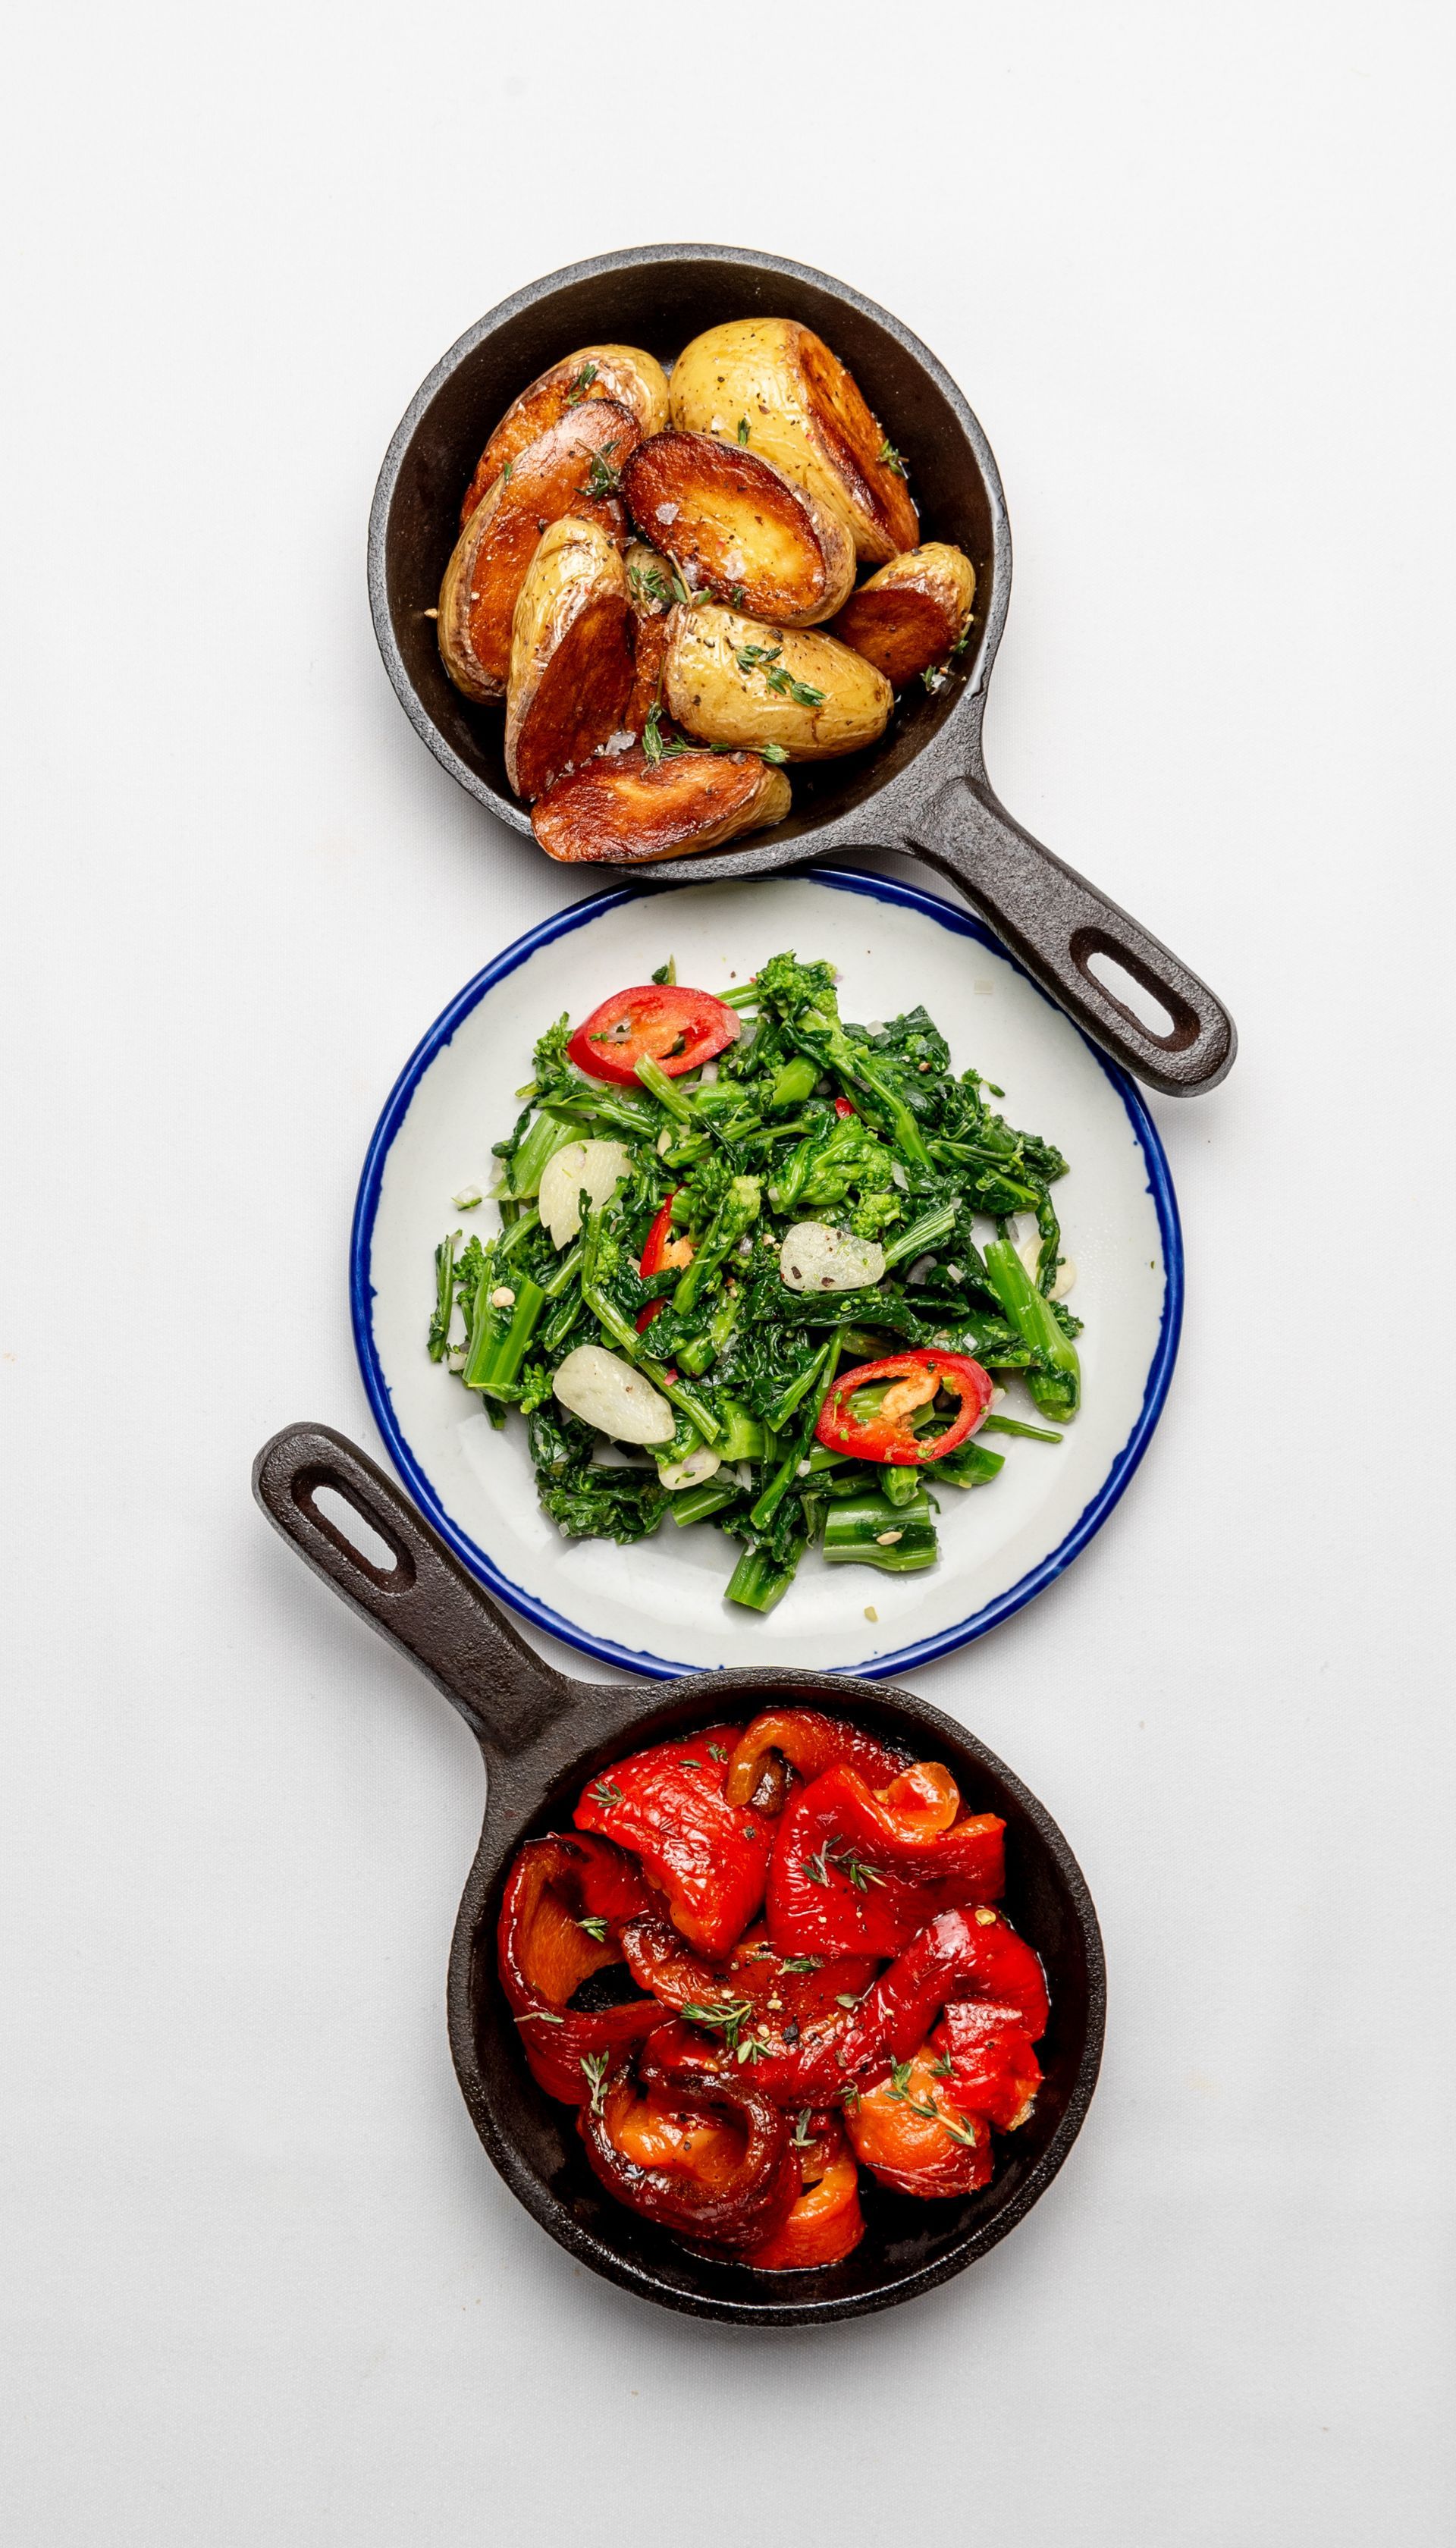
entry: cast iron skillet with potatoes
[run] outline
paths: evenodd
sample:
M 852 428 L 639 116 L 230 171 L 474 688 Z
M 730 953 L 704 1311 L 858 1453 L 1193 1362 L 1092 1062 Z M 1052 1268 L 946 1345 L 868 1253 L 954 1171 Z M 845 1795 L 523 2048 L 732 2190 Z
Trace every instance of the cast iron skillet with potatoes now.
M 592 347 L 644 354 L 665 371 L 701 338 L 757 320 L 810 332 L 845 373 L 906 474 L 883 462 L 853 508 L 861 578 L 916 550 L 958 549 L 976 578 L 968 640 L 932 688 L 912 681 L 876 740 L 840 756 L 790 765 L 792 807 L 784 820 L 692 858 L 665 857 L 650 871 L 664 881 L 760 874 L 864 848 L 899 848 L 929 864 L 963 890 L 1028 969 L 1090 1037 L 1141 1078 L 1169 1095 L 1212 1088 L 1231 1067 L 1236 1041 L 1231 1018 L 1199 978 L 1142 927 L 1032 838 L 999 804 L 986 774 L 981 740 L 985 690 L 1009 600 L 1011 558 L 1005 507 L 993 455 L 963 396 L 932 354 L 896 318 L 847 286 L 788 260 L 735 248 L 666 245 L 595 257 L 523 288 L 467 332 L 422 385 L 391 443 L 376 492 L 368 548 L 371 602 L 382 655 L 410 722 L 456 780 L 515 831 L 530 830 L 530 812 L 507 784 L 501 707 L 463 694 L 446 673 L 435 631 L 441 585 L 458 538 L 462 503 L 489 444 L 521 395 L 577 351 Z M 800 488 L 815 497 L 812 438 L 797 417 L 790 383 L 744 446 L 781 474 L 792 450 Z M 798 368 L 820 392 L 816 420 L 825 438 L 858 412 L 818 354 L 805 367 L 802 337 L 792 336 Z M 651 402 L 634 374 L 643 410 L 588 392 L 569 417 L 613 403 L 627 419 L 613 463 L 653 439 Z M 738 418 L 721 406 L 693 409 L 684 402 L 664 429 L 736 440 Z M 1109 965 L 1133 977 L 1160 1013 L 1146 1024 L 1106 977 Z M 878 607 L 885 647 L 911 611 L 904 601 Z M 913 497 L 918 519 L 907 550 L 898 493 Z M 843 643 L 827 619 L 784 631 Z M 724 360 L 724 392 L 743 376 Z

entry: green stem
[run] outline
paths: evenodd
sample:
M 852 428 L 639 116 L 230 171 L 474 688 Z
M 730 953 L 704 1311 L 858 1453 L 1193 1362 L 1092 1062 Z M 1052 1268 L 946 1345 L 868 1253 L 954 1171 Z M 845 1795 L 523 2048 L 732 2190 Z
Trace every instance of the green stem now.
M 465 1387 L 488 1392 L 515 1382 L 545 1305 L 545 1292 L 527 1275 L 515 1287 L 515 1300 L 509 1306 L 509 1319 L 503 1327 L 496 1322 L 497 1315 L 488 1300 L 491 1319 L 484 1323 L 478 1319 L 463 1376 Z
M 828 1564 L 862 1563 L 888 1573 L 918 1572 L 934 1563 L 938 1553 L 937 1535 L 929 1502 L 921 1496 L 917 1506 L 892 1505 L 883 1496 L 870 1495 L 833 1502 L 826 1513 L 822 1556 Z
M 738 1500 L 741 1492 L 735 1482 L 721 1483 L 716 1476 L 696 1487 L 684 1490 L 673 1496 L 669 1507 L 673 1519 L 681 1527 L 709 1518 L 714 1513 Z
M 1060 1432 L 1042 1428 L 991 1413 L 983 1419 L 979 1430 L 998 1432 L 1057 1445 L 1065 1438 Z
M 734 1176 L 693 1258 L 680 1280 L 673 1298 L 673 1308 L 682 1318 L 692 1310 L 704 1284 L 718 1269 L 760 1214 L 763 1188 L 756 1177 Z
M 651 1056 L 645 1056 L 635 1064 L 635 1075 L 647 1091 L 670 1113 L 685 1125 L 693 1121 L 692 1105 L 688 1097 Z
M 584 1259 L 584 1240 L 579 1236 L 544 1287 L 546 1299 L 553 1300 L 560 1298 L 580 1274 Z
M 1030 1277 L 1017 1249 L 1009 1240 L 999 1238 L 987 1243 L 984 1252 L 987 1280 L 1006 1318 L 1014 1324 L 1026 1344 L 1034 1350 L 1042 1367 L 1027 1371 L 1027 1385 L 1035 1404 L 1046 1414 L 1067 1420 L 1077 1412 L 1080 1397 L 1080 1363 L 1074 1344 L 1064 1333 L 1048 1302 Z
M 746 1551 L 737 1564 L 726 1591 L 725 1598 L 762 1613 L 772 1610 L 789 1587 L 806 1543 L 801 1539 L 794 1544 L 789 1561 L 782 1567 L 777 1567 L 764 1550 Z
M 817 1062 L 810 1056 L 797 1054 L 781 1064 L 774 1077 L 767 1102 L 770 1108 L 775 1111 L 799 1106 L 812 1096 L 820 1075 Z
M 538 1195 L 543 1170 L 553 1155 L 580 1137 L 577 1128 L 545 1114 L 538 1114 L 518 1147 L 510 1164 L 508 1193 L 511 1198 L 528 1199 Z
M 428 1331 L 428 1351 L 431 1361 L 439 1363 L 449 1350 L 448 1340 L 453 1312 L 454 1249 L 461 1232 L 456 1231 L 439 1243 L 434 1252 L 437 1291 L 435 1309 Z

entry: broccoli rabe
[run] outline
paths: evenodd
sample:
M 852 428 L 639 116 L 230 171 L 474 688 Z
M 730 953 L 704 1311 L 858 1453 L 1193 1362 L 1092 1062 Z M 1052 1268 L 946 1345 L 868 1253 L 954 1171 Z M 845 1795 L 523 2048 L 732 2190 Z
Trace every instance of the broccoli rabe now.
M 740 1550 L 724 1591 L 737 1604 L 766 1613 L 782 1597 L 806 1552 L 904 1574 L 937 1559 L 935 1481 L 961 1490 L 994 1482 L 1006 1455 L 966 1439 L 939 1460 L 923 1456 L 949 1424 L 945 1398 L 926 1399 L 909 1419 L 919 1455 L 909 1468 L 817 1441 L 821 1408 L 836 1375 L 931 1346 L 970 1357 L 991 1375 L 1021 1376 L 1040 1414 L 1060 1426 L 1080 1403 L 1079 1322 L 1053 1294 L 1062 1254 L 1051 1191 L 1067 1164 L 1051 1143 L 1010 1126 L 992 1103 L 1003 1094 L 970 1068 L 955 1075 L 947 1039 L 921 1006 L 873 1028 L 841 1020 L 834 968 L 783 952 L 729 994 L 743 1025 L 708 1078 L 641 1060 L 634 1085 L 586 1077 L 569 1061 L 570 1018 L 560 1017 L 538 1040 L 520 1114 L 494 1153 L 502 1162 L 496 1236 L 448 1234 L 436 1249 L 426 1345 L 499 1427 L 520 1410 L 543 1510 L 565 1536 L 636 1541 L 672 1519 L 715 1527 Z M 661 1440 L 617 1449 L 556 1392 L 600 1414 L 562 1367 L 588 1346 L 636 1372 L 637 1405 L 659 1403 Z M 604 1204 L 582 1195 L 583 1225 L 559 1245 L 538 1212 L 543 1175 L 569 1141 L 618 1142 L 627 1166 Z M 794 1288 L 779 1265 L 786 1230 L 816 1221 L 843 1257 L 853 1238 L 884 1273 L 850 1290 Z M 992 1415 L 995 1430 L 1055 1443 L 1060 1434 Z M 870 1384 L 853 1402 L 872 1410 L 879 1399 Z

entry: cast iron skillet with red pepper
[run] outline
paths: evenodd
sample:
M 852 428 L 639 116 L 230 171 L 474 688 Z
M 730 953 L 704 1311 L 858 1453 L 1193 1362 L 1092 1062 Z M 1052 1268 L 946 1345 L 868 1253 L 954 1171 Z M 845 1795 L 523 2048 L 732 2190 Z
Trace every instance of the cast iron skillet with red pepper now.
M 570 1680 L 535 1655 L 436 1538 L 402 1492 L 350 1442 L 326 1426 L 297 1423 L 274 1436 L 254 1463 L 254 1491 L 268 1518 L 347 1602 L 430 1675 L 479 1740 L 489 1788 L 482 1835 L 457 1917 L 447 1979 L 448 2030 L 459 2081 L 481 2140 L 510 2189 L 564 2249 L 621 2287 L 688 2314 L 748 2323 L 806 2323 L 852 2317 L 904 2301 L 958 2272 L 1007 2233 L 1046 2189 L 1080 2129 L 1096 2083 L 1104 2032 L 1105 1978 L 1099 1928 L 1084 1879 L 1060 1832 L 1038 1800 L 971 1735 L 910 1693 L 844 1677 L 758 1669 L 696 1675 L 670 1684 L 607 1686 Z M 992 2182 L 966 2197 L 932 2203 L 878 2190 L 863 2242 L 839 2265 L 780 2275 L 691 2253 L 669 2232 L 612 2201 L 589 2168 L 571 2111 L 548 2098 L 531 2078 L 497 1970 L 497 1930 L 504 1881 L 523 1841 L 568 1827 L 583 1784 L 628 1753 L 668 1737 L 757 1715 L 771 1692 L 787 1694 L 947 1765 L 970 1807 L 1005 1819 L 1007 1882 L 1001 1908 L 1043 1958 L 1052 2018 L 1037 2048 L 1045 2079 L 1030 2121 L 1001 2146 Z M 393 1564 L 374 1565 L 318 1502 L 329 1489 L 388 1546 Z

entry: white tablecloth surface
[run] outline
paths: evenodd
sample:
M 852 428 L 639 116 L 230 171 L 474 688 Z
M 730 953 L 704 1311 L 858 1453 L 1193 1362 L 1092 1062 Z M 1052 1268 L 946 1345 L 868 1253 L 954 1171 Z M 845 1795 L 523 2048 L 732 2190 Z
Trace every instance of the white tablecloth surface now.
M 1434 2548 L 1449 2537 L 1451 1812 L 1451 436 L 1449 20 L 1433 6 L 1262 6 L 618 13 L 264 2 L 246 13 L 80 0 L 16 29 L 4 181 L 20 283 L 7 325 L 4 1305 L 6 2049 L 0 2194 L 8 2535 L 29 2548 L 594 2541 L 1046 2538 L 1065 2548 Z M 374 655 L 362 548 L 375 468 L 413 385 L 460 330 L 520 281 L 598 248 L 677 235 L 768 246 L 838 272 L 903 315 L 960 379 L 999 455 L 1017 539 L 1017 583 L 987 724 L 992 777 L 1018 816 L 1168 939 L 1229 999 L 1244 1049 L 1217 1098 L 1157 1108 L 1187 1228 L 1188 1327 L 1166 1419 L 1124 1506 L 1070 1576 L 991 1640 L 917 1676 L 1046 1797 L 1086 1866 L 1107 1935 L 1112 2008 L 1103 2085 L 1071 2161 L 1032 2218 L 985 2262 L 920 2304 L 819 2333 L 762 2334 L 670 2318 L 573 2268 L 494 2177 L 453 2083 L 441 2008 L 445 1948 L 482 1802 L 466 1730 L 270 1537 L 247 1496 L 251 1453 L 286 1418 L 318 1415 L 373 1443 L 344 1314 L 347 1216 L 376 1110 L 414 1037 L 491 951 L 583 888 L 486 821 L 409 732 Z

